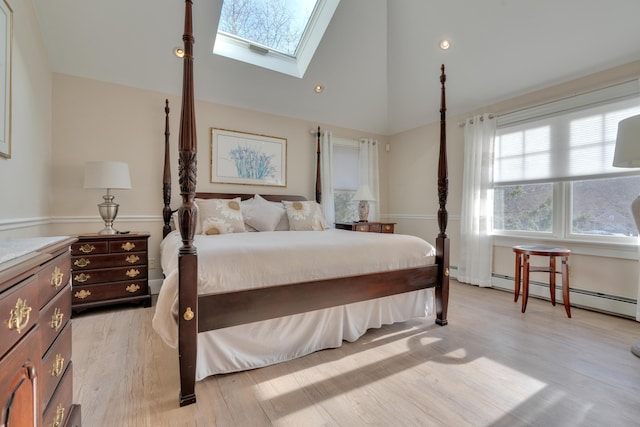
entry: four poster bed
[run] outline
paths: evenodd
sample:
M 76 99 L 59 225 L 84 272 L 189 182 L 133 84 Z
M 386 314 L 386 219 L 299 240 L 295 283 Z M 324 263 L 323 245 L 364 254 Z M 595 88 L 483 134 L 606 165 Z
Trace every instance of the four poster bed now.
M 270 212 L 280 207 L 288 217 L 292 203 L 313 207 L 314 202 L 308 202 L 301 196 L 205 193 L 196 193 L 196 135 L 193 86 L 193 67 L 192 0 L 185 0 L 184 72 L 179 144 L 179 180 L 182 202 L 175 220 L 178 229 L 172 232 L 171 181 L 169 154 L 168 103 L 165 108 L 165 158 L 163 183 L 164 201 L 163 218 L 162 267 L 166 275 L 157 304 L 153 325 L 167 343 L 178 348 L 180 371 L 180 406 L 196 402 L 195 381 L 211 374 L 243 370 L 291 359 L 323 348 L 338 347 L 343 340 L 355 340 L 369 328 L 429 314 L 431 289 L 435 290 L 436 324 L 446 325 L 449 287 L 449 240 L 446 234 L 447 217 L 446 202 L 448 190 L 445 123 L 446 106 L 444 65 L 441 74 L 441 133 L 438 165 L 439 233 L 433 246 L 414 236 L 357 232 L 320 228 L 302 231 L 235 232 L 210 236 L 200 234 L 204 206 L 231 198 L 245 211 L 258 202 Z M 321 196 L 319 179 L 316 188 L 317 203 Z M 239 281 L 243 286 L 239 289 L 234 286 Z

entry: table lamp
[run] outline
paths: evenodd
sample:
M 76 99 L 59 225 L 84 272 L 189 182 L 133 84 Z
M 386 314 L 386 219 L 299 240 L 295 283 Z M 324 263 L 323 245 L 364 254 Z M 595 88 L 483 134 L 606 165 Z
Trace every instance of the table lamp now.
M 119 232 L 113 228 L 113 222 L 117 216 L 119 205 L 113 201 L 114 197 L 111 193 L 111 189 L 131 189 L 129 169 L 127 163 L 111 161 L 96 161 L 85 163 L 84 186 L 85 189 L 106 189 L 106 195 L 103 196 L 104 202 L 98 204 L 99 212 L 105 223 L 105 228 L 98 233 L 100 234 L 116 234 Z
M 368 222 L 369 206 L 369 201 L 373 201 L 375 200 L 370 189 L 369 185 L 365 184 L 360 186 L 354 195 L 352 200 L 359 201 L 358 208 L 359 222 Z
M 613 164 L 614 167 L 630 168 L 640 168 L 640 115 L 630 117 L 619 122 Z M 631 203 L 631 208 L 637 228 L 640 232 L 640 195 Z M 631 350 L 634 355 L 640 357 L 640 341 L 632 346 Z

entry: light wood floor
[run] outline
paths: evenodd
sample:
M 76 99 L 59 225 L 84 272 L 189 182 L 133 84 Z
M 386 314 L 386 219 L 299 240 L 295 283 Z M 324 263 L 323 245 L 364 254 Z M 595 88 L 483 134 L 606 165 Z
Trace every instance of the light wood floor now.
M 567 318 L 562 304 L 552 307 L 551 302 L 530 298 L 526 314 L 521 314 L 510 293 L 491 289 L 484 289 L 452 282 L 448 327 L 435 326 L 432 318 L 407 322 L 371 331 L 355 343 L 346 343 L 340 348 L 318 352 L 296 360 L 247 372 L 211 377 L 196 384 L 197 404 L 182 408 L 178 407 L 178 353 L 164 344 L 150 327 L 154 308 L 127 308 L 81 314 L 73 319 L 74 402 L 82 404 L 83 426 L 351 426 L 611 426 L 640 426 L 640 359 L 630 354 L 630 345 L 640 338 L 640 323 L 574 308 L 572 320 Z

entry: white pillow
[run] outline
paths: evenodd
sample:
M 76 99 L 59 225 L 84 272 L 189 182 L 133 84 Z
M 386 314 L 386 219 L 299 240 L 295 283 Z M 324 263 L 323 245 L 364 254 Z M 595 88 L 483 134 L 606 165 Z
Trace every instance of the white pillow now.
M 205 234 L 204 225 L 206 220 L 209 227 L 215 227 L 218 232 L 211 231 L 215 234 L 224 234 L 220 231 L 227 232 L 246 232 L 241 207 L 241 199 L 238 197 L 234 199 L 198 199 L 199 218 L 202 218 L 202 228 L 203 234 Z
M 252 198 L 246 199 L 241 201 L 241 209 L 243 216 L 245 220 L 245 228 L 247 232 L 255 232 L 259 230 L 257 230 L 246 222 L 247 213 L 250 208 L 252 205 L 254 200 L 252 196 Z
M 275 204 L 268 201 L 256 194 L 252 202 L 243 213 L 245 223 L 259 231 L 274 231 L 285 214 L 285 210 L 281 204 Z
M 324 218 L 319 204 L 314 201 L 282 201 L 288 218 L 290 230 L 295 231 L 308 231 L 312 230 L 319 231 L 325 230 L 329 228 Z

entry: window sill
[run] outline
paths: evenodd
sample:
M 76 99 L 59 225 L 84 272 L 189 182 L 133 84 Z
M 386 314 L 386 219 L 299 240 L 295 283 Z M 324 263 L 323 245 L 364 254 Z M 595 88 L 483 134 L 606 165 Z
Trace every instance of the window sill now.
M 493 240 L 494 246 L 503 247 L 510 247 L 522 244 L 530 244 L 559 245 L 569 248 L 573 254 L 623 259 L 638 260 L 639 256 L 639 249 L 637 244 L 623 243 L 600 242 L 580 240 L 562 239 L 546 239 L 541 237 L 525 236 L 514 236 L 494 235 Z

